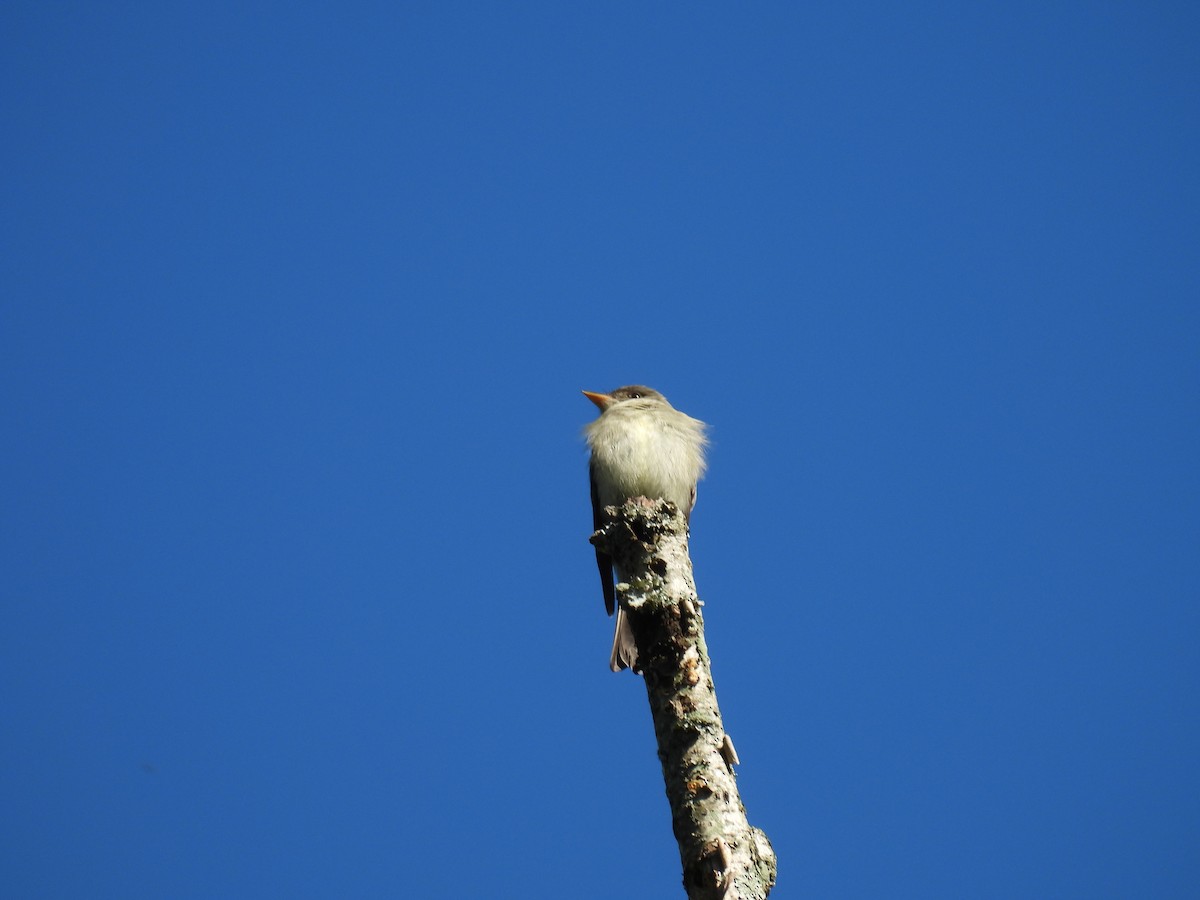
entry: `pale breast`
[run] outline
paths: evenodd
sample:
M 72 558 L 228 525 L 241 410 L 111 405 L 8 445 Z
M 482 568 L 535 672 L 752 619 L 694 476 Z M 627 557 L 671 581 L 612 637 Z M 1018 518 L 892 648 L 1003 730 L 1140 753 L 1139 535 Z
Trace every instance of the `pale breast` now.
M 670 500 L 686 512 L 690 509 L 693 489 L 703 470 L 703 424 L 674 410 L 652 415 L 643 410 L 626 415 L 615 415 L 621 410 L 614 410 L 588 425 L 587 438 L 592 450 L 599 494 L 602 505 L 618 505 L 630 497 L 643 496 Z

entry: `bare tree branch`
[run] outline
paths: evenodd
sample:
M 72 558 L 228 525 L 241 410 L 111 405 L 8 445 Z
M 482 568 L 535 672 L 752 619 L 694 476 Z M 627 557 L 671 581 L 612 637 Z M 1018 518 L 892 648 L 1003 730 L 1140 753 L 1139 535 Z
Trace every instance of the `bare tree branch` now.
M 647 690 L 672 818 L 683 867 L 683 883 L 690 900 L 766 900 L 776 878 L 776 857 L 764 832 L 748 824 L 732 767 L 739 762 L 732 741 L 724 731 L 712 680 L 699 599 L 696 594 L 688 550 L 686 521 L 671 502 L 637 498 L 606 510 L 611 520 L 593 535 L 591 542 L 613 557 L 623 581 L 617 587 L 619 601 L 630 621 Z

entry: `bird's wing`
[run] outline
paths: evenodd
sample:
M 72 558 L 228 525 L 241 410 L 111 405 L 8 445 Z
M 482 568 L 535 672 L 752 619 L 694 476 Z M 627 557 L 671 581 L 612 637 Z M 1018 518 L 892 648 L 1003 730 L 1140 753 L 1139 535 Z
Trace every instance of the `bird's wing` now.
M 613 614 L 616 606 L 612 558 L 597 548 L 596 553 L 596 558 L 603 590 L 605 605 L 609 615 Z M 604 515 L 598 492 L 594 463 L 590 463 L 589 467 L 590 489 L 593 514 L 593 520 L 594 530 L 599 530 L 604 524 Z

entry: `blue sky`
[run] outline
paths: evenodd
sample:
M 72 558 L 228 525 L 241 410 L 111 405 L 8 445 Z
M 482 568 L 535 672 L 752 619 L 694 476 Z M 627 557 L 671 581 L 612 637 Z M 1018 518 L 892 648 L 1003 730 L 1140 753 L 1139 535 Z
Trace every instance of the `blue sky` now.
M 641 681 L 606 671 L 610 633 L 592 560 L 583 427 L 595 410 L 578 392 L 646 382 L 713 427 L 711 466 L 693 520 L 693 554 L 721 704 L 741 756 L 742 797 L 780 855 L 779 898 L 1191 898 L 1200 882 L 1200 352 L 1199 16 L 1186 4 L 295 4 L 8 4 L 0 15 L 4 193 L 0 224 L 0 472 L 0 714 L 0 864 L 10 897 L 681 897 L 679 868 Z

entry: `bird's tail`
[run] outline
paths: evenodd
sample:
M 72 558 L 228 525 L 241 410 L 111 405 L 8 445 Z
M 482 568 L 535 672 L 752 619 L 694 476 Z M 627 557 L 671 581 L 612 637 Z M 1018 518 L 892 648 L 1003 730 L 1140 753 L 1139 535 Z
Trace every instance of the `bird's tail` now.
M 610 659 L 610 668 L 614 673 L 630 667 L 637 673 L 637 651 L 633 636 L 624 609 L 618 607 L 617 611 L 613 644 Z

